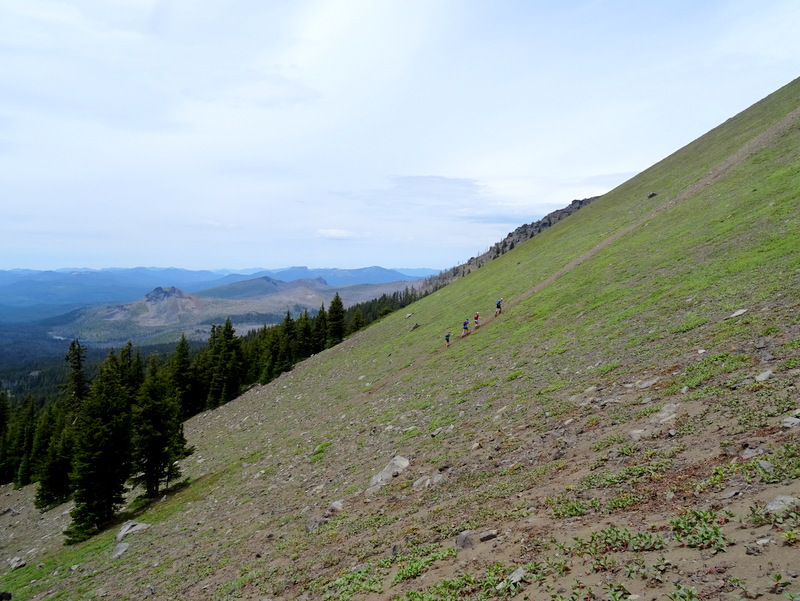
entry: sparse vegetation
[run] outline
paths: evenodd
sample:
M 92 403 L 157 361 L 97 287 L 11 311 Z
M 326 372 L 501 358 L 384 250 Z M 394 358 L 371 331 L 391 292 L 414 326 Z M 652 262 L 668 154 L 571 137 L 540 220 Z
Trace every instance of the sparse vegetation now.
M 28 559 L 3 580 L 19 599 L 136 598 L 149 595 L 185 599 L 431 599 L 619 599 L 631 596 L 685 599 L 792 593 L 784 566 L 796 564 L 799 529 L 796 507 L 768 514 L 765 503 L 800 477 L 799 445 L 794 425 L 800 324 L 792 277 L 800 267 L 796 251 L 800 226 L 800 177 L 795 162 L 800 132 L 795 126 L 772 131 L 768 140 L 749 143 L 797 106 L 800 82 L 792 85 L 547 230 L 413 305 L 414 329 L 402 314 L 388 313 L 339 345 L 318 352 L 264 385 L 185 422 L 185 433 L 196 454 L 179 462 L 188 482 L 150 504 L 127 505 L 124 516 L 153 526 L 130 537 L 131 547 L 120 562 L 110 559 L 116 526 L 70 548 L 54 542 L 64 524 L 64 506 L 36 514 L 29 487 L 7 488 L 2 526 L 15 535 L 3 540 L 9 555 Z M 476 308 L 488 316 L 499 293 L 507 299 L 502 316 L 485 319 L 478 330 L 444 348 L 440 335 Z M 410 460 L 376 485 L 372 479 L 397 455 Z M 456 550 L 455 539 L 466 532 L 471 543 Z M 128 489 L 129 501 L 142 491 Z M 15 427 L 4 435 L 23 436 Z

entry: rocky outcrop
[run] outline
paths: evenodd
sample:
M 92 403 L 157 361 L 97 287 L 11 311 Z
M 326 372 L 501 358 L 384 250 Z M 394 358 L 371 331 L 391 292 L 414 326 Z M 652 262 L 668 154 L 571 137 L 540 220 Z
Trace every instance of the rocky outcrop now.
M 424 280 L 420 290 L 431 292 L 465 275 L 511 250 L 517 245 L 542 232 L 598 198 L 598 196 L 573 201 L 567 206 L 550 213 L 538 221 L 522 225 L 511 232 L 502 240 L 491 247 L 483 254 L 470 258 L 467 262 Z

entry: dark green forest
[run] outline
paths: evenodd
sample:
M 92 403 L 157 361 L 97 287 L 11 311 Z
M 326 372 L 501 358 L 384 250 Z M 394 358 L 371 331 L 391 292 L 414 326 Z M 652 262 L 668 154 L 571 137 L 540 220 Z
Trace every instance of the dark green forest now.
M 249 386 L 268 383 L 304 359 L 333 346 L 370 323 L 431 293 L 409 289 L 345 308 L 339 295 L 312 315 L 307 310 L 294 317 L 289 311 L 281 322 L 238 336 L 230 321 L 212 327 L 207 344 L 191 347 L 184 336 L 173 349 L 156 348 L 136 349 L 131 342 L 104 355 L 73 340 L 63 360 L 38 365 L 35 379 L 26 379 L 25 372 L 5 373 L 8 390 L 0 391 L 0 482 L 18 487 L 36 484 L 35 504 L 42 511 L 73 498 L 72 523 L 65 533 L 68 544 L 87 539 L 108 524 L 123 505 L 128 487 L 134 487 L 144 502 L 160 495 L 179 482 L 181 474 L 176 462 L 192 453 L 183 435 L 183 421 L 200 412 L 218 407 L 239 396 Z M 22 370 L 36 364 L 33 358 L 26 357 Z

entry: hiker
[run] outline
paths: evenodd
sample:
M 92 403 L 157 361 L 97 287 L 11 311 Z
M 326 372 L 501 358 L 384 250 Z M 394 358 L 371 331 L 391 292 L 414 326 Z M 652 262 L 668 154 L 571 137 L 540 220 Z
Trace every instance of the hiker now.
M 462 333 L 462 337 L 466 336 L 469 332 L 469 320 L 468 318 L 464 320 L 463 325 Z
M 479 325 L 479 314 L 477 311 L 474 315 L 474 321 L 475 329 L 478 329 Z
M 501 297 L 496 303 L 496 307 L 495 316 L 496 316 L 502 313 L 502 304 L 503 298 Z
M 451 333 L 449 330 L 445 335 L 446 346 L 448 346 L 449 348 L 450 342 Z

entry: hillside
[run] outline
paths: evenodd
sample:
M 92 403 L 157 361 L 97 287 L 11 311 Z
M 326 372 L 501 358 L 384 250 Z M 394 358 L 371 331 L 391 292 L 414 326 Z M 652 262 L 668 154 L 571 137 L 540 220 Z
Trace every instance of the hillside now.
M 150 526 L 124 538 L 128 550 L 113 558 L 119 526 L 75 547 L 62 547 L 59 530 L 67 524 L 69 505 L 38 515 L 29 503 L 34 491 L 5 489 L 0 514 L 2 556 L 26 565 L 5 572 L 2 586 L 18 599 L 288 600 L 293 599 L 707 599 L 774 598 L 800 594 L 800 392 L 800 155 L 800 78 L 533 238 L 397 314 L 390 315 L 336 347 L 312 357 L 267 386 L 254 387 L 235 401 L 186 422 L 186 435 L 197 451 L 184 464 L 189 481 L 150 507 L 124 514 Z M 460 339 L 459 323 L 477 310 L 484 316 L 479 329 Z M 504 313 L 493 318 L 494 300 L 504 297 Z M 442 337 L 449 329 L 457 336 L 448 348 Z

